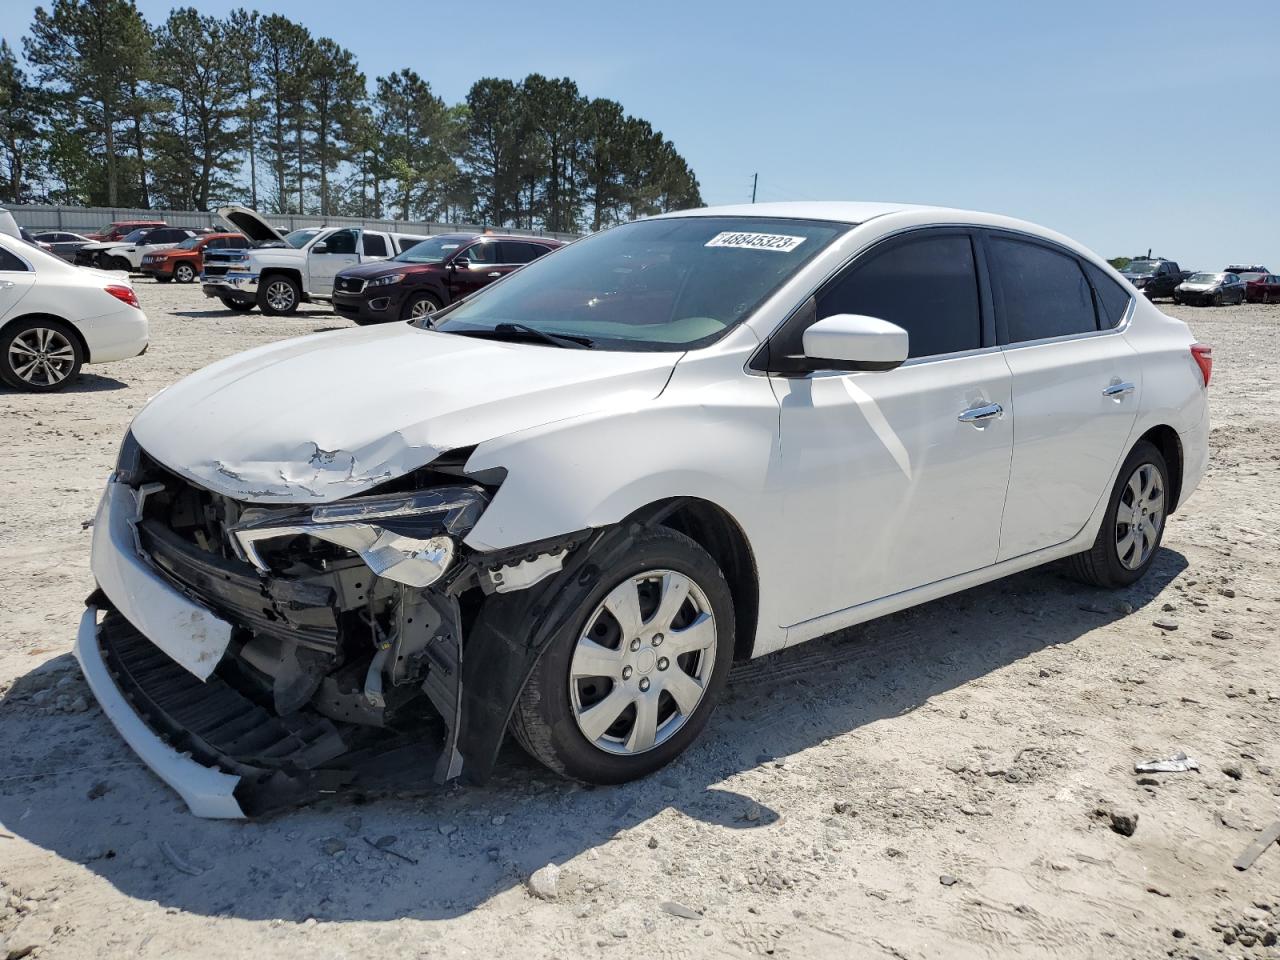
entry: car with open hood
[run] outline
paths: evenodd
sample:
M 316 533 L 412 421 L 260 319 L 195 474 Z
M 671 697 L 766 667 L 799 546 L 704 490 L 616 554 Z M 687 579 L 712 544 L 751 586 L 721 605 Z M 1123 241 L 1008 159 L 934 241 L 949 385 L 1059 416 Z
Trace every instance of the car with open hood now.
M 1199 272 L 1191 275 L 1177 286 L 1173 293 L 1173 299 L 1176 304 L 1188 304 L 1204 306 L 1219 306 L 1244 303 L 1247 291 L 1246 282 L 1237 274 L 1229 272 Z
M 358 264 L 386 259 L 425 239 L 422 235 L 349 227 L 330 226 L 301 228 L 284 235 L 248 207 L 230 206 L 218 209 L 218 217 L 250 240 L 249 249 L 212 251 L 203 259 L 202 288 L 206 296 L 220 300 L 229 310 L 246 311 L 256 306 L 268 315 L 290 315 L 304 302 L 332 300 L 335 274 Z
M 489 233 L 452 233 L 430 237 L 386 261 L 364 264 L 341 271 L 335 278 L 333 300 L 335 311 L 361 325 L 405 319 L 416 319 L 430 315 L 504 277 L 515 270 L 564 245 L 560 241 L 549 238 Z
M 202 816 L 238 817 L 362 785 L 373 771 L 432 764 L 437 781 L 486 779 L 508 732 L 551 771 L 602 785 L 650 775 L 689 748 L 709 721 L 732 664 L 1057 559 L 1094 586 L 1127 587 L 1151 568 L 1170 512 L 1183 506 L 1206 468 L 1211 351 L 1089 250 L 1049 229 L 998 215 L 894 203 L 748 204 L 675 213 L 614 227 L 580 240 L 429 316 L 273 343 L 218 362 L 161 391 L 132 421 L 93 525 L 92 568 L 96 581 L 75 650 L 94 694 L 132 748 Z

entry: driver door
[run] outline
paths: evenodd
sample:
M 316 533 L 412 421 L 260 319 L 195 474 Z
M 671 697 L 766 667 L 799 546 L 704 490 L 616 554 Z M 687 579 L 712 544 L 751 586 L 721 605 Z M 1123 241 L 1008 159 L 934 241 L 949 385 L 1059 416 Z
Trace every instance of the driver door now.
M 808 638 L 805 621 L 996 563 L 1013 447 L 1013 409 L 1010 370 L 995 344 L 990 299 L 969 230 L 937 228 L 913 232 L 875 245 L 817 293 L 809 322 L 836 314 L 861 314 L 887 320 L 908 330 L 909 361 L 892 371 L 826 372 L 772 379 L 780 404 L 781 511 L 789 540 L 788 551 L 802 570 L 788 587 L 781 627 L 797 627 L 791 642 Z
M 353 228 L 335 231 L 315 244 L 308 259 L 310 294 L 327 297 L 332 295 L 334 278 L 338 272 L 360 262 L 359 250 L 360 230 Z M 323 253 L 315 250 L 323 244 Z

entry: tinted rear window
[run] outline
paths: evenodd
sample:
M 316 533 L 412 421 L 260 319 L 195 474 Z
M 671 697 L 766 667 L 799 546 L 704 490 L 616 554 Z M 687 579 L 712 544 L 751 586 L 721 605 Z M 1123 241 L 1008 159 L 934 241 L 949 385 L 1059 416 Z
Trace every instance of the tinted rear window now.
M 1098 297 L 1099 325 L 1103 328 L 1113 328 L 1120 324 L 1128 308 L 1131 298 L 1124 287 L 1095 265 L 1086 262 L 1086 270 Z
M 1076 258 L 1041 245 L 1002 237 L 992 237 L 989 246 L 999 309 L 1004 320 L 1008 342 L 1015 343 L 1096 331 L 1098 327 L 1090 288 Z

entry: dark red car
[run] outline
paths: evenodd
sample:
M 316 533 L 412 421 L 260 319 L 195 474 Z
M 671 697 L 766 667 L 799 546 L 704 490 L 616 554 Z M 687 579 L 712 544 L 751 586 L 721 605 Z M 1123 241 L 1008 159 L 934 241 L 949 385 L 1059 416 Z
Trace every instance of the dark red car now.
M 361 325 L 427 316 L 463 298 L 529 262 L 563 245 L 552 238 L 491 234 L 458 233 L 430 237 L 390 259 L 366 263 L 338 272 L 334 281 L 333 302 L 335 311 Z
M 156 219 L 144 220 L 126 220 L 112 222 L 103 232 L 85 235 L 87 239 L 94 241 L 120 241 L 127 235 L 140 228 L 156 228 L 168 226 L 164 220 Z
M 1243 274 L 1241 278 L 1246 280 L 1246 301 L 1256 303 L 1267 303 L 1280 302 L 1280 276 L 1268 273 Z

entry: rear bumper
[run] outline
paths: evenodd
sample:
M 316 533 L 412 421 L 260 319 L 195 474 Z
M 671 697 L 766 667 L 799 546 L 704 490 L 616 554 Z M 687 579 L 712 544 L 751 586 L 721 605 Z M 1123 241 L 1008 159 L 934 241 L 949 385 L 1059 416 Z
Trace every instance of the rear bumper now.
M 121 305 L 120 309 L 105 315 L 77 322 L 76 326 L 83 337 L 88 350 L 87 363 L 98 363 L 126 359 L 137 356 L 144 352 L 149 342 L 149 324 L 145 313 L 137 308 Z

